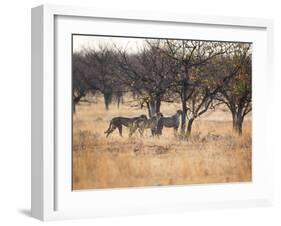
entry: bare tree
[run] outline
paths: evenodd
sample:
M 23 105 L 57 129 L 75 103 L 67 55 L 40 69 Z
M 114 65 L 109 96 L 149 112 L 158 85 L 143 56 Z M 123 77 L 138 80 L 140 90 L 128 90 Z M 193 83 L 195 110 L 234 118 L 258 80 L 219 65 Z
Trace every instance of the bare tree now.
M 240 65 L 235 66 L 232 71 L 226 74 L 222 73 L 222 61 L 218 59 L 223 59 L 225 58 L 224 54 L 213 58 L 205 65 L 198 68 L 194 68 L 191 71 L 191 78 L 195 81 L 194 86 L 190 88 L 190 92 L 188 95 L 188 120 L 186 132 L 187 136 L 191 135 L 192 126 L 194 121 L 205 113 L 210 109 L 216 109 L 214 108 L 221 103 L 214 103 L 214 100 L 220 90 L 222 90 L 224 86 L 228 85 L 228 84 L 239 69 Z M 224 76 L 218 76 L 221 72 Z
M 220 55 L 225 54 L 231 49 L 232 44 L 223 42 L 215 42 L 187 40 L 164 40 L 164 45 L 165 51 L 168 56 L 178 62 L 178 71 L 175 77 L 175 83 L 174 90 L 179 94 L 182 106 L 182 113 L 183 111 L 181 129 L 182 134 L 185 134 L 186 130 L 186 119 L 188 108 L 189 110 L 187 103 L 192 99 L 193 104 L 198 101 L 198 97 L 202 98 L 203 102 L 199 104 L 199 109 L 194 110 L 195 115 L 204 114 L 202 113 L 206 111 L 201 112 L 200 110 L 202 106 L 206 107 L 210 106 L 209 102 L 211 102 L 210 97 L 214 93 L 207 91 L 203 88 L 201 83 L 200 85 L 200 76 L 197 76 L 195 72 L 199 68 L 207 64 L 211 60 L 216 57 Z M 204 91 L 207 96 L 202 97 L 202 94 L 197 88 L 204 89 Z M 191 126 L 194 119 L 191 119 L 189 127 L 190 127 L 189 132 L 191 131 Z
M 167 57 L 161 48 L 159 48 L 160 42 L 157 40 L 146 40 L 146 44 L 140 50 L 138 54 L 129 54 L 124 50 L 119 50 L 120 57 L 119 58 L 119 65 L 122 72 L 118 74 L 123 76 L 120 78 L 126 83 L 129 88 L 129 90 L 133 92 L 138 96 L 140 105 L 147 107 L 149 116 L 151 117 L 160 112 L 161 101 L 168 101 L 165 95 L 167 91 L 171 85 L 172 81 L 172 75 L 171 70 L 173 67 L 173 59 Z
M 236 71 L 235 75 L 231 78 L 230 82 L 222 87 L 216 98 L 220 102 L 225 104 L 231 112 L 233 121 L 233 128 L 240 136 L 242 133 L 242 129 L 244 118 L 252 109 L 252 57 L 251 53 L 250 44 L 240 44 L 240 49 L 236 51 L 231 60 L 225 61 L 224 64 L 226 68 L 226 71 L 230 71 L 236 65 L 240 64 L 239 70 Z
M 100 45 L 98 49 L 90 49 L 84 50 L 84 56 L 87 67 L 86 73 L 84 78 L 92 91 L 98 91 L 103 94 L 104 98 L 105 107 L 108 111 L 114 93 L 120 92 L 119 87 L 116 83 L 116 56 L 115 52 L 111 49 L 107 47 Z
M 85 71 L 85 67 L 84 58 L 82 54 L 78 53 L 74 53 L 72 59 L 73 64 L 72 65 L 73 69 L 72 90 L 72 95 L 73 111 L 75 114 L 76 110 L 76 106 L 82 98 L 86 96 L 86 95 L 89 90 L 89 88 L 84 78 Z

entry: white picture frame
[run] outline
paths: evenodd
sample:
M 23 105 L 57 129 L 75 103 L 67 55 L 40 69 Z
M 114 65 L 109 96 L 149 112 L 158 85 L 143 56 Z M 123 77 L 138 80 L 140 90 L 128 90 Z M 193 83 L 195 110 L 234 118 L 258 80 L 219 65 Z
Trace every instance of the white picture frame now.
M 267 97 L 271 95 L 270 91 L 273 63 L 273 24 L 271 20 L 248 18 L 209 16 L 183 14 L 123 11 L 95 9 L 79 7 L 48 5 L 44 5 L 32 9 L 32 187 L 31 213 L 33 217 L 43 220 L 49 220 L 137 214 L 193 210 L 199 209 L 222 208 L 249 207 L 271 205 L 273 201 L 273 155 L 266 138 L 266 122 L 267 112 L 261 111 Z M 93 30 L 88 30 L 92 22 L 97 26 L 104 21 L 108 22 L 101 27 L 98 34 L 122 34 L 138 36 L 152 36 L 157 26 L 164 28 L 168 26 L 175 31 L 175 37 L 186 37 L 187 33 L 177 31 L 177 27 L 192 27 L 196 30 L 198 26 L 197 37 L 208 39 L 244 41 L 256 42 L 256 54 L 253 59 L 254 63 L 253 74 L 253 100 L 255 111 L 253 115 L 254 123 L 253 130 L 253 181 L 249 183 L 238 183 L 206 185 L 193 185 L 150 188 L 111 189 L 91 191 L 73 192 L 69 186 L 70 175 L 69 166 L 71 158 L 69 152 L 69 122 L 68 111 L 59 110 L 58 103 L 62 103 L 65 94 L 70 93 L 69 83 L 65 82 L 66 88 L 61 87 L 61 79 L 67 82 L 69 71 L 67 67 L 68 61 L 64 61 L 70 53 L 70 47 L 67 39 L 72 32 L 93 33 Z M 132 29 L 126 26 L 140 26 L 149 30 Z M 208 37 L 203 29 L 210 29 Z M 121 28 L 115 31 L 115 24 Z M 67 76 L 54 76 L 63 73 Z M 60 130 L 64 124 L 66 130 Z M 221 32 L 215 32 L 211 29 L 216 29 Z M 61 146 L 61 140 L 66 141 Z M 66 52 L 61 54 L 61 49 Z M 265 96 L 259 95 L 266 92 Z

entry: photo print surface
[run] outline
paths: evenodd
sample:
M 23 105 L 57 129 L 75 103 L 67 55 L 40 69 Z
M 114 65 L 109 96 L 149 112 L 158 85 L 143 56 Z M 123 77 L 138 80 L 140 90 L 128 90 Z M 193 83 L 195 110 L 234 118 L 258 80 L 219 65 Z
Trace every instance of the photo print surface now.
M 73 34 L 72 40 L 72 190 L 181 185 L 239 182 L 247 182 L 252 180 L 252 43 L 214 41 L 165 39 L 150 38 L 101 36 Z

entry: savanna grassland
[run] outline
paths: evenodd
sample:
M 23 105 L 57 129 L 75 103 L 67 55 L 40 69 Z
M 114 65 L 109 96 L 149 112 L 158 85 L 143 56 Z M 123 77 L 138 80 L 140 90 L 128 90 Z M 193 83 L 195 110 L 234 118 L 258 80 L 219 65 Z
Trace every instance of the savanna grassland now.
M 150 131 L 146 130 L 143 138 L 137 133 L 128 138 L 128 128 L 123 128 L 123 137 L 120 137 L 117 129 L 107 139 L 104 132 L 108 128 L 111 117 L 120 116 L 132 117 L 147 113 L 147 109 L 132 108 L 127 104 L 122 104 L 118 109 L 115 103 L 110 105 L 110 110 L 106 111 L 102 100 L 98 97 L 94 103 L 81 103 L 77 105 L 76 112 L 73 116 L 73 189 L 117 188 L 124 187 L 192 184 L 238 182 L 251 181 L 252 158 L 251 133 L 251 115 L 247 116 L 243 125 L 243 133 L 240 137 L 233 132 L 230 112 L 222 108 L 209 111 L 194 122 L 191 136 L 188 140 L 175 137 L 172 129 L 164 128 L 161 138 L 152 137 Z M 160 110 L 165 116 L 172 115 L 179 109 L 179 105 L 163 103 Z

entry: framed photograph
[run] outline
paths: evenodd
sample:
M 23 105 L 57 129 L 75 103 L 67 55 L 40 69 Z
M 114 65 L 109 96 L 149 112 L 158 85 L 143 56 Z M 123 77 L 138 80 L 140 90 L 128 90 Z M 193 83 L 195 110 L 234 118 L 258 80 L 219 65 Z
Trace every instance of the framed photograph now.
M 46 5 L 32 8 L 32 216 L 44 220 L 168 212 L 216 208 L 249 207 L 271 205 L 273 201 L 272 152 L 266 138 L 267 130 L 266 121 L 269 102 L 273 54 L 273 21 L 263 19 L 205 16 L 165 13 L 128 12 L 72 7 Z

